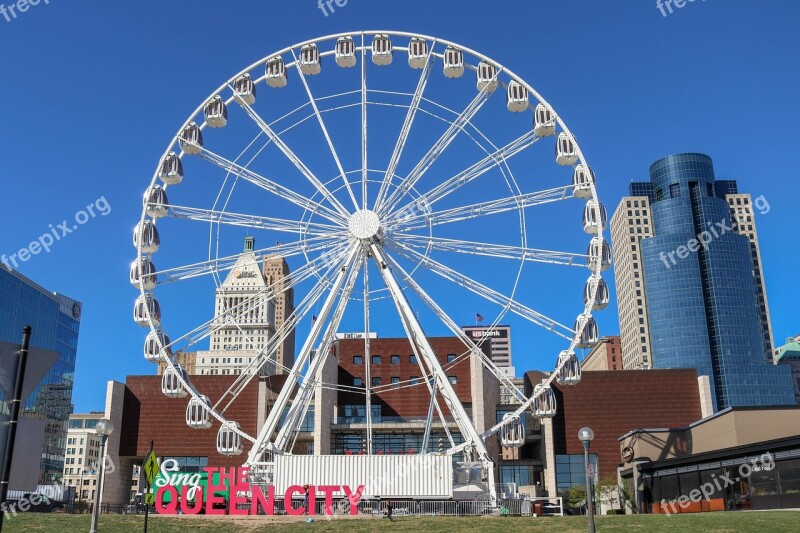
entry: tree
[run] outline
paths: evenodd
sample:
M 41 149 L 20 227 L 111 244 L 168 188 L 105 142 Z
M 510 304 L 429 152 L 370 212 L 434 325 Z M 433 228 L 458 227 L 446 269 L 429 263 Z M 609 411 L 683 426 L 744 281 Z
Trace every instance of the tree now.
M 567 502 L 568 507 L 573 508 L 577 508 L 585 505 L 586 499 L 586 488 L 582 485 L 574 485 L 568 489 Z

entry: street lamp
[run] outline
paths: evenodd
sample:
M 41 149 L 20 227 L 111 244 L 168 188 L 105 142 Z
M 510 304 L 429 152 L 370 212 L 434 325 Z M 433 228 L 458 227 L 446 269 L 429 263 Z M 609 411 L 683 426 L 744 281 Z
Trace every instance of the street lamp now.
M 594 433 L 591 428 L 583 427 L 578 431 L 578 439 L 582 442 L 584 449 L 584 459 L 587 507 L 588 521 L 588 533 L 595 533 L 594 512 L 593 496 L 592 485 L 589 473 L 590 469 L 589 450 L 590 445 L 594 437 Z
M 114 428 L 113 424 L 110 420 L 103 418 L 98 421 L 96 427 L 96 433 L 100 439 L 100 456 L 99 465 L 97 471 L 97 481 L 94 499 L 93 511 L 90 530 L 90 533 L 98 533 L 97 527 L 99 515 L 99 506 L 105 460 L 105 446 L 107 438 L 113 432 Z

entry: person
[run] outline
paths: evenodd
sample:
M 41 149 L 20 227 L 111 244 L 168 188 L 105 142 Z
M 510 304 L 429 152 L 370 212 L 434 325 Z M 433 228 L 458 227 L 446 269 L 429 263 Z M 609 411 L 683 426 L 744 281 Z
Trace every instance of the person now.
M 306 484 L 303 487 L 303 505 L 306 514 L 310 514 L 309 511 L 308 507 L 309 497 L 309 486 L 310 485 Z
M 387 518 L 391 521 L 393 522 L 393 509 L 391 500 L 387 500 Z

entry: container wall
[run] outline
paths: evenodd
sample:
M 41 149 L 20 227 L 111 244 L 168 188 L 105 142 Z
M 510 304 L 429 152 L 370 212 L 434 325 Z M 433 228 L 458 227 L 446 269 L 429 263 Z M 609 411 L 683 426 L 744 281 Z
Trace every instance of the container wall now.
M 453 470 L 451 457 L 444 455 L 348 456 L 333 455 L 323 456 L 285 455 L 275 457 L 275 483 L 277 495 L 283 495 L 289 487 L 296 485 L 318 485 L 348 486 L 355 492 L 358 486 L 364 485 L 363 498 L 451 498 L 453 494 Z M 334 496 L 343 498 L 345 493 L 341 490 Z

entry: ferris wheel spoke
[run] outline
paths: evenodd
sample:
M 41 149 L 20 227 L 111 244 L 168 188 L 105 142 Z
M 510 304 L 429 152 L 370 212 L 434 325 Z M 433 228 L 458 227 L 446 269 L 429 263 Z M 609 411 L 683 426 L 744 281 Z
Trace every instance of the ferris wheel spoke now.
M 401 220 L 418 212 L 428 210 L 431 205 L 468 184 L 508 159 L 531 146 L 539 140 L 533 131 L 529 131 L 463 171 L 447 179 L 437 186 L 416 198 L 398 210 L 391 216 L 390 220 Z
M 392 238 L 408 246 L 419 249 L 430 249 L 465 254 L 537 262 L 570 266 L 586 267 L 588 256 L 584 254 L 536 249 L 523 247 L 444 238 L 423 235 L 405 234 L 392 234 Z
M 470 337 L 465 334 L 464 332 L 422 287 L 412 276 L 408 274 L 394 258 L 390 254 L 386 254 L 389 265 L 400 274 L 402 281 L 408 284 L 412 289 L 420 298 L 446 326 L 451 332 L 463 342 L 473 356 L 479 358 L 484 366 L 497 378 L 500 383 L 505 385 L 512 391 L 513 391 L 519 400 L 523 401 L 527 399 L 513 384 L 509 379 Z
M 350 269 L 337 307 L 323 334 L 322 339 L 317 349 L 317 354 L 310 362 L 303 381 L 290 407 L 285 423 L 280 429 L 273 445 L 279 450 L 286 451 L 292 451 L 287 446 L 290 442 L 294 442 L 298 431 L 313 396 L 318 377 L 332 349 L 336 334 L 347 306 L 364 259 L 361 255 L 356 262 Z
M 346 219 L 339 213 L 288 188 L 239 165 L 203 147 L 198 157 L 261 188 L 294 204 L 308 211 L 316 213 L 334 223 L 343 224 Z
M 361 171 L 362 189 L 362 209 L 367 209 L 368 203 L 368 146 L 367 123 L 367 95 L 366 72 L 366 51 L 364 34 L 362 32 L 361 39 L 361 129 L 362 151 L 362 167 Z
M 375 204 L 375 209 L 380 209 L 383 202 L 388 191 L 407 140 L 412 125 L 419 107 L 431 71 L 432 63 L 431 59 L 435 42 L 432 44 L 429 49 L 425 64 L 423 68 L 404 121 L 388 166 L 383 179 Z
M 507 309 L 535 324 L 569 341 L 574 337 L 575 332 L 570 328 L 476 281 L 471 278 L 452 269 L 414 250 L 410 247 L 398 241 L 392 241 L 388 244 L 394 251 L 412 261 L 418 262 L 428 270 L 451 282 L 468 290 L 490 302 Z
M 282 448 L 270 442 L 270 439 L 275 432 L 280 422 L 283 411 L 300 382 L 303 368 L 309 363 L 311 352 L 315 347 L 323 327 L 346 280 L 352 275 L 353 266 L 360 250 L 360 245 L 352 246 L 346 258 L 339 269 L 317 320 L 313 322 L 311 329 L 289 374 L 285 385 L 281 390 L 272 409 L 269 413 L 248 458 L 248 463 L 257 462 L 265 449 L 282 452 Z M 312 361 L 312 365 L 317 364 L 324 358 L 325 354 L 321 354 Z M 311 365 L 306 374 L 311 376 Z
M 249 104 L 245 102 L 241 102 L 241 106 L 250 117 L 267 136 L 270 140 L 290 161 L 333 207 L 338 212 L 341 217 L 347 218 L 348 212 L 339 201 L 311 171 L 294 152 L 290 149 L 279 135 L 275 133 L 272 129 Z M 319 116 L 319 112 L 314 102 L 316 114 Z M 342 175 L 346 180 L 346 176 Z
M 436 357 L 435 353 L 396 278 L 391 269 L 383 266 L 388 264 L 385 254 L 380 245 L 372 242 L 370 246 L 372 257 L 376 264 L 385 284 L 388 289 L 407 334 L 412 347 L 421 354 L 432 374 L 435 378 L 434 382 L 465 440 L 472 443 L 483 458 L 488 458 L 488 453 L 483 442 L 478 435 L 475 429 Z M 436 389 L 431 392 L 435 399 Z M 447 423 L 442 423 L 445 428 Z
M 440 211 L 416 213 L 411 214 L 394 224 L 397 230 L 404 231 L 466 220 L 484 216 L 493 215 L 506 212 L 569 199 L 573 198 L 572 192 L 575 188 L 571 185 L 546 190 L 520 194 L 495 200 L 491 200 L 470 205 L 462 206 Z
M 341 161 L 333 144 L 326 126 L 306 78 L 300 67 L 300 63 L 293 49 L 291 51 L 298 74 L 307 94 L 308 98 L 329 148 L 332 156 L 335 162 L 346 189 L 353 203 L 355 210 L 359 209 L 358 203 L 356 199 L 341 163 Z
M 165 216 L 174 218 L 246 227 L 256 229 L 319 236 L 323 235 L 330 236 L 337 232 L 342 231 L 340 226 L 270 217 L 244 214 L 190 207 L 170 205 Z
M 388 198 L 378 209 L 381 214 L 390 213 L 397 203 L 414 188 L 416 184 L 461 131 L 483 106 L 492 93 L 484 87 L 452 123 L 444 133 L 433 145 L 395 190 L 390 194 Z
M 224 272 L 230 270 L 240 258 L 242 254 L 238 254 L 187 265 L 175 267 L 158 271 L 155 273 L 157 277 L 157 286 L 205 275 Z M 334 236 L 320 236 L 290 243 L 282 243 L 255 251 L 257 255 L 265 256 L 275 254 L 285 257 L 290 257 L 329 249 L 342 240 Z

